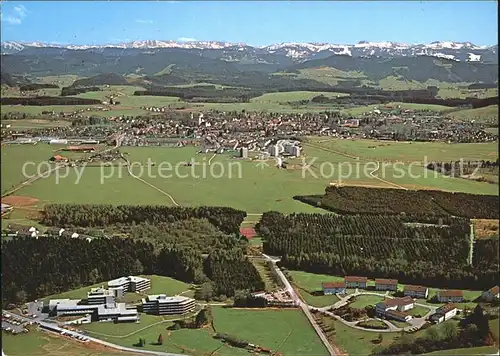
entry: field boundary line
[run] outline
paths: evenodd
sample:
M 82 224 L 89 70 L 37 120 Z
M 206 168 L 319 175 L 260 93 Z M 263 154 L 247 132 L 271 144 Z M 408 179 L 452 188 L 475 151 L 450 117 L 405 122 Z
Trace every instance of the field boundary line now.
M 400 189 L 406 190 L 410 190 L 409 189 L 400 185 L 391 182 L 381 178 L 373 174 L 376 172 L 380 169 L 380 162 L 377 162 L 377 168 L 373 170 L 373 171 L 369 173 L 371 177 L 372 177 L 383 182 L 396 187 Z
M 132 173 L 129 162 L 122 154 L 121 156 L 126 162 L 127 171 L 129 175 L 136 179 L 153 188 L 168 197 L 175 206 L 180 206 L 170 194 L 164 191 L 150 183 Z
M 301 143 L 305 146 L 308 146 L 319 149 L 339 155 L 358 160 L 360 160 L 360 157 L 351 155 L 348 154 L 343 152 L 334 150 L 321 146 L 309 143 Z

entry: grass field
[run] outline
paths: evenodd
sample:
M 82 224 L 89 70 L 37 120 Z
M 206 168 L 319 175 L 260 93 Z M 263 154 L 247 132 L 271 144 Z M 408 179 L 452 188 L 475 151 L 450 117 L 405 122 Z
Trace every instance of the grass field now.
M 1 120 L 2 125 L 11 125 L 10 129 L 31 129 L 59 127 L 66 127 L 71 125 L 71 123 L 67 121 L 61 120 L 34 120 L 27 119 L 23 120 Z
M 303 314 L 297 310 L 250 310 L 213 307 L 214 326 L 217 332 L 230 334 L 254 343 L 288 355 L 327 355 L 326 351 Z M 163 321 L 158 317 L 141 315 L 141 322 L 137 324 L 116 324 L 94 323 L 82 327 L 90 333 L 104 340 L 128 347 L 133 347 L 141 337 L 147 340 L 144 349 L 157 351 L 183 353 L 200 356 L 217 350 L 216 355 L 234 355 L 247 354 L 245 350 L 224 346 L 222 342 L 213 338 L 213 332 L 210 328 L 190 330 L 186 329 L 171 331 L 167 329 L 172 323 L 167 320 Z M 160 333 L 162 334 L 164 341 L 162 346 L 154 345 Z
M 289 310 L 285 309 L 277 310 L 252 310 L 223 308 L 213 307 L 214 325 L 217 332 L 222 333 L 227 333 L 248 341 L 271 349 L 287 355 L 327 355 L 327 352 L 315 333 L 305 316 L 298 310 Z
M 461 356 L 484 355 L 490 355 L 497 354 L 499 350 L 498 346 L 484 346 L 482 347 L 465 348 L 457 349 L 452 349 L 436 351 L 429 353 L 423 355 L 438 355 Z
M 16 145 L 2 146 L 1 151 L 1 186 L 2 192 L 20 184 L 27 179 L 23 173 L 23 167 L 26 162 L 33 162 L 35 165 L 25 165 L 25 171 L 27 176 L 37 174 L 37 166 L 42 162 L 47 162 L 49 158 L 53 156 L 56 148 L 47 144 L 39 144 L 35 145 Z M 48 165 L 40 166 L 42 172 L 48 169 Z
M 349 304 L 350 307 L 358 309 L 363 309 L 367 306 L 371 305 L 374 306 L 378 303 L 384 301 L 384 298 L 382 297 L 377 296 L 373 295 L 361 295 L 354 297 L 352 303 Z
M 477 122 L 494 123 L 498 124 L 498 105 L 487 106 L 482 108 L 461 110 L 452 112 L 446 116 L 461 120 L 468 121 L 474 120 Z
M 352 140 L 326 139 L 319 137 L 309 137 L 310 142 L 319 146 L 358 157 L 363 160 L 397 161 L 408 162 L 424 162 L 427 156 L 427 162 L 438 161 L 457 161 L 462 158 L 466 161 L 489 160 L 495 160 L 498 156 L 498 142 L 484 143 L 479 143 L 451 144 L 439 142 L 410 142 L 388 141 L 366 140 Z
M 320 274 L 316 274 L 300 271 L 288 270 L 289 273 L 292 277 L 294 285 L 295 284 L 302 288 L 312 292 L 315 291 L 321 291 L 322 289 L 321 282 L 335 282 L 344 281 L 344 277 L 340 277 Z
M 420 306 L 417 305 L 413 308 L 409 310 L 408 309 L 408 314 L 412 315 L 412 316 L 416 317 L 419 315 L 421 316 L 419 317 L 424 317 L 429 311 L 430 309 Z
M 6 355 L 13 356 L 44 356 L 48 355 L 55 356 L 107 356 L 124 355 L 122 356 L 132 355 L 132 353 L 118 352 L 120 351 L 93 345 L 85 344 L 63 337 L 56 336 L 47 332 L 33 330 L 26 334 L 14 335 L 7 333 L 2 333 L 2 350 Z
M 426 104 L 403 103 L 399 102 L 391 102 L 384 105 L 389 105 L 394 107 L 398 105 L 401 109 L 420 110 L 429 110 L 438 112 L 443 111 L 450 110 L 450 107 L 440 105 Z M 344 113 L 352 115 L 359 115 L 364 113 L 373 111 L 375 107 L 379 107 L 376 105 L 372 105 L 368 106 L 361 106 L 347 109 L 343 110 Z
M 371 331 L 364 331 L 350 327 L 330 317 L 324 317 L 323 320 L 325 324 L 333 326 L 335 330 L 335 335 L 333 338 L 333 342 L 345 352 L 350 355 L 370 355 L 378 345 L 372 342 L 378 338 L 378 333 Z M 399 333 L 383 333 L 383 340 L 381 346 L 384 347 L 388 346 L 399 337 Z
M 323 307 L 330 306 L 336 303 L 340 299 L 335 295 L 313 295 L 306 291 L 307 290 L 300 289 L 298 292 L 304 301 L 309 305 L 320 308 Z
M 362 185 L 380 187 L 393 187 L 388 183 L 374 178 L 369 174 L 377 167 L 370 160 L 422 159 L 422 154 L 434 159 L 449 160 L 461 157 L 465 159 L 497 159 L 496 144 L 481 144 L 451 145 L 432 143 L 420 144 L 393 142 L 334 140 L 323 141 L 312 138 L 314 147 L 305 145 L 304 163 L 312 165 L 311 171 L 299 169 L 277 169 L 272 161 L 267 161 L 265 165 L 251 160 L 233 160 L 231 153 L 218 155 L 208 164 L 211 154 L 196 154 L 197 148 L 124 147 L 121 151 L 129 153 L 129 160 L 134 163 L 133 173 L 141 177 L 158 188 L 172 195 L 178 204 L 193 206 L 205 205 L 228 206 L 254 213 L 276 210 L 283 212 L 318 212 L 323 211 L 291 199 L 295 195 L 322 194 L 329 183 L 341 181 L 344 185 Z M 172 205 L 172 201 L 166 196 L 142 182 L 131 177 L 123 167 L 86 167 L 83 171 L 77 166 L 78 172 L 75 168 L 59 170 L 59 182 L 57 175 L 42 179 L 20 190 L 15 194 L 35 197 L 43 204 L 48 202 L 73 203 L 155 204 Z M 438 189 L 488 194 L 498 194 L 498 187 L 493 184 L 437 175 L 421 166 L 411 166 L 412 177 L 408 171 L 408 165 L 398 167 L 382 165 L 376 175 L 388 181 L 413 189 Z M 53 155 L 53 146 L 39 144 L 34 146 L 2 146 L 2 191 L 22 182 L 22 166 L 25 161 L 41 162 Z M 161 162 L 169 162 L 172 168 L 161 177 L 158 167 Z M 181 164 L 193 159 L 198 163 L 196 167 L 185 167 Z M 360 161 L 341 155 L 344 153 L 362 156 Z M 157 163 L 156 167 L 147 167 L 148 158 Z M 347 171 L 344 162 L 350 162 Z

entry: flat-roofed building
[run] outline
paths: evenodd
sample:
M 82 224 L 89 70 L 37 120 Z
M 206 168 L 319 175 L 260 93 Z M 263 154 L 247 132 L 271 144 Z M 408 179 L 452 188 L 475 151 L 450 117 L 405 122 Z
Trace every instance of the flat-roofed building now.
M 384 290 L 395 291 L 397 290 L 398 280 L 394 279 L 375 279 L 375 289 L 378 290 Z
M 427 299 L 428 297 L 428 288 L 423 286 L 411 285 L 405 285 L 404 290 L 404 296 L 409 296 L 415 298 L 422 298 Z
M 106 304 L 115 302 L 115 295 L 113 291 L 107 290 L 102 287 L 97 287 L 99 288 L 92 288 L 89 293 L 88 291 L 87 298 L 87 303 L 90 304 Z
M 191 311 L 195 309 L 195 301 L 194 299 L 182 296 L 177 296 L 169 297 L 164 294 L 158 295 L 150 295 L 146 298 L 142 300 L 143 313 L 161 315 L 184 314 Z
M 61 300 L 51 300 L 49 303 L 49 309 L 53 315 L 61 316 L 76 315 L 91 315 L 93 320 L 102 321 L 115 321 L 119 322 L 126 321 L 139 321 L 139 316 L 135 307 L 128 308 L 125 303 L 117 303 L 113 302 L 105 304 L 81 304 L 81 300 L 59 299 Z
M 130 276 L 126 277 L 123 277 L 109 281 L 108 284 L 108 288 L 113 289 L 122 287 L 124 292 L 141 292 L 150 288 L 151 286 L 151 281 L 146 278 L 135 276 Z

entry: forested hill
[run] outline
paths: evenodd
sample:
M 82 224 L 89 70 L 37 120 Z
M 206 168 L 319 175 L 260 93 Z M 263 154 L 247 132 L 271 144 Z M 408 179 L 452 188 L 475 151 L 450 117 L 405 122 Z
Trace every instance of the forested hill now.
M 428 80 L 434 80 L 454 83 L 467 82 L 476 82 L 491 83 L 498 79 L 498 70 L 497 65 L 479 62 L 461 62 L 440 58 L 423 56 L 384 58 L 372 57 L 366 58 L 341 55 L 332 55 L 324 58 L 314 59 L 298 63 L 281 54 L 268 52 L 256 57 L 242 56 L 240 52 L 176 48 L 144 49 L 130 48 L 126 49 L 110 48 L 79 50 L 43 48 L 32 48 L 17 53 L 2 56 L 2 70 L 12 74 L 60 75 L 71 74 L 87 77 L 106 75 L 95 79 L 85 85 L 109 84 L 113 83 L 126 84 L 125 79 L 118 76 L 109 78 L 109 73 L 120 75 L 135 74 L 148 81 L 160 81 L 167 85 L 173 85 L 191 82 L 210 82 L 218 84 L 241 86 L 253 88 L 290 86 L 300 82 L 300 88 L 319 84 L 308 78 L 296 78 L 292 75 L 282 79 L 272 73 L 292 73 L 302 69 L 311 68 L 329 67 L 345 72 L 356 72 L 366 80 L 375 82 L 388 76 L 397 76 L 403 79 L 424 82 Z

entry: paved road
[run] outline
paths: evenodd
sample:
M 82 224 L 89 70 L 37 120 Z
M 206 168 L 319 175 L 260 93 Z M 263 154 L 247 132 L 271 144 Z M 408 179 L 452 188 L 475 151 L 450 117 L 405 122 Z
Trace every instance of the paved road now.
M 275 257 L 267 256 L 269 255 L 261 254 L 265 259 L 272 262 L 274 266 L 275 270 L 285 286 L 286 289 L 292 298 L 296 305 L 300 307 L 308 319 L 323 343 L 331 356 L 335 356 L 340 355 L 332 346 L 323 332 L 310 313 L 309 306 L 303 302 L 297 295 L 295 291 L 283 273 L 278 267 L 275 263 L 280 260 Z

